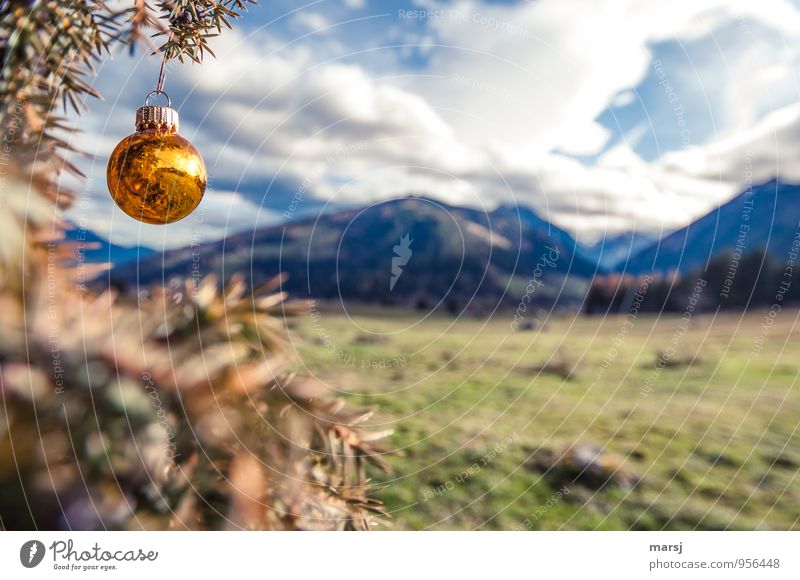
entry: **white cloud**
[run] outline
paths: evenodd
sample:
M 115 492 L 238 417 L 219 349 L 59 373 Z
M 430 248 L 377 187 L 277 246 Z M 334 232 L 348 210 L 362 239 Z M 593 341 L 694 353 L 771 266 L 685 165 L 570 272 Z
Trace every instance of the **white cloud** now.
M 306 10 L 304 10 L 297 13 L 293 18 L 293 22 L 301 28 L 303 28 L 313 32 L 319 31 L 329 27 L 329 23 L 323 14 Z
M 686 41 L 706 37 L 720 26 L 737 23 L 771 27 L 796 36 L 800 26 L 800 13 L 784 0 L 767 0 L 761 3 L 730 3 L 725 0 L 679 0 L 674 2 L 623 0 L 562 2 L 554 0 L 509 5 L 464 0 L 448 3 L 425 2 L 430 6 L 443 10 L 443 16 L 429 21 L 439 44 L 452 48 L 442 48 L 433 55 L 429 71 L 448 79 L 454 75 L 469 76 L 474 86 L 494 87 L 497 93 L 509 94 L 510 101 L 501 103 L 479 90 L 465 90 L 463 86 L 424 85 L 420 87 L 432 104 L 446 106 L 454 112 L 445 116 L 464 137 L 479 143 L 484 137 L 483 127 L 471 120 L 474 116 L 496 128 L 510 145 L 534 158 L 557 147 L 568 149 L 574 134 L 579 136 L 576 150 L 583 154 L 597 153 L 606 142 L 591 127 L 595 119 L 622 92 L 637 86 L 648 72 L 653 43 L 668 40 Z M 525 32 L 517 34 L 504 33 L 510 26 Z
M 767 114 L 761 121 L 751 127 L 722 137 L 703 147 L 694 147 L 665 155 L 660 164 L 670 170 L 683 173 L 699 179 L 724 181 L 740 189 L 747 180 L 758 182 L 775 177 L 791 182 L 800 182 L 800 102 Z
M 606 230 L 629 229 L 633 223 L 656 230 L 676 228 L 702 215 L 747 187 L 776 177 L 787 182 L 800 183 L 800 102 L 769 114 L 749 129 L 719 138 L 706 145 L 669 153 L 651 163 L 646 163 L 634 153 L 627 143 L 622 143 L 607 151 L 592 168 L 570 159 L 552 156 L 538 172 L 544 192 L 548 198 L 566 200 L 567 209 L 557 206 L 550 217 L 559 224 L 581 232 L 591 240 Z
M 561 134 L 557 144 L 557 148 L 564 152 L 576 155 L 591 155 L 601 150 L 606 144 L 611 136 L 611 131 L 596 122 L 592 121 L 581 127 L 565 127 Z
M 354 9 L 361 9 L 366 7 L 366 0 L 344 0 L 344 4 L 347 8 Z
M 410 174 L 427 167 L 446 173 L 466 171 L 483 162 L 484 154 L 462 143 L 453 130 L 421 96 L 388 83 L 375 80 L 359 65 L 338 63 L 315 65 L 291 53 L 280 56 L 261 56 L 255 46 L 238 44 L 233 38 L 228 41 L 237 47 L 238 65 L 231 67 L 222 61 L 208 64 L 202 69 L 187 69 L 183 74 L 184 83 L 197 89 L 192 98 L 195 106 L 210 112 L 201 130 L 214 135 L 218 143 L 209 145 L 213 158 L 226 159 L 219 171 L 231 180 L 247 172 L 250 179 L 277 172 L 300 183 L 313 175 L 317 191 L 326 190 L 326 177 L 340 179 L 334 172 L 351 171 L 350 177 L 385 164 L 404 166 L 406 177 L 392 182 L 392 195 L 417 187 Z M 218 93 L 220 84 L 233 86 L 229 93 Z M 247 91 L 238 88 L 244 81 Z
M 634 102 L 637 98 L 635 90 L 624 90 L 614 97 L 610 103 L 610 106 L 616 108 L 622 108 Z

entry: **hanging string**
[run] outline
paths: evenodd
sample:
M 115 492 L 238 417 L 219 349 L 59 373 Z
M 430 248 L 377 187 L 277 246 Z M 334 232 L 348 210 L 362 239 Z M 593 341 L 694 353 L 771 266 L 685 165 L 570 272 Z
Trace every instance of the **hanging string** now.
M 167 53 L 164 52 L 161 63 L 156 89 L 147 94 L 145 98 L 145 105 L 151 105 L 150 101 L 151 97 L 161 95 L 167 99 L 167 107 L 172 107 L 170 96 L 163 90 L 166 74 Z
M 166 74 L 166 65 L 168 58 L 168 50 L 163 50 L 163 54 L 161 63 L 159 73 L 156 90 L 155 92 L 158 94 L 162 94 L 166 95 L 163 90 Z M 167 45 L 174 40 L 173 31 L 169 27 L 168 32 L 167 41 L 168 39 Z
M 166 74 L 167 53 L 168 52 L 164 51 L 159 73 L 156 90 L 156 93 L 162 94 L 164 93 L 163 88 L 165 80 Z

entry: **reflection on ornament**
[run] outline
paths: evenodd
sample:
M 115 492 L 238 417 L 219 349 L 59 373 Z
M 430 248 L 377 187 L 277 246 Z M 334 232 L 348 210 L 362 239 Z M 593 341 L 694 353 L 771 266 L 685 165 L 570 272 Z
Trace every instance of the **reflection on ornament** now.
M 110 193 L 116 204 L 129 216 L 140 221 L 152 224 L 166 224 L 175 222 L 189 215 L 201 201 L 206 187 L 207 175 L 204 163 L 199 153 L 190 142 L 178 134 L 178 113 L 168 106 L 148 105 L 146 100 L 145 105 L 136 111 L 136 132 L 122 140 L 112 152 L 107 168 L 107 182 Z

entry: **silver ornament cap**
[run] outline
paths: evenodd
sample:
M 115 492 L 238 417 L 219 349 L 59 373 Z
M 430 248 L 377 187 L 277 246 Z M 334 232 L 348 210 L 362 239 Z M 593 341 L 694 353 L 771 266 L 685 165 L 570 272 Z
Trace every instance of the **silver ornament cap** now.
M 136 113 L 136 131 L 157 130 L 163 132 L 177 132 L 179 128 L 179 119 L 178 112 L 170 107 L 146 105 L 138 109 Z
M 154 130 L 162 132 L 177 132 L 179 128 L 179 116 L 177 111 L 171 108 L 171 101 L 168 95 L 162 91 L 157 90 L 149 93 L 145 99 L 145 104 L 137 110 L 135 127 L 137 131 L 143 131 Z M 149 103 L 152 96 L 160 94 L 167 98 L 167 105 L 152 105 Z

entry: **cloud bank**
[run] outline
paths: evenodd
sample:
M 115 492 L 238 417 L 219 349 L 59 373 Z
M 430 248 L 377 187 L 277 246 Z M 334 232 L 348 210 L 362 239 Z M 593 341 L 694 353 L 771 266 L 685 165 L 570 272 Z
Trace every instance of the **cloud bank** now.
M 734 195 L 747 179 L 800 181 L 800 107 L 796 68 L 800 61 L 800 9 L 789 1 L 734 3 L 714 0 L 673 2 L 604 0 L 566 3 L 550 0 L 501 5 L 472 1 L 383 4 L 351 1 L 316 3 L 304 10 L 280 1 L 261 7 L 247 17 L 244 28 L 224 34 L 213 47 L 219 58 L 202 66 L 170 67 L 167 86 L 181 112 L 183 134 L 203 152 L 213 182 L 202 206 L 203 218 L 164 229 L 131 222 L 115 209 L 104 192 L 104 162 L 116 142 L 131 131 L 133 112 L 155 79 L 153 58 L 129 59 L 120 54 L 99 71 L 96 83 L 110 100 L 94 109 L 74 143 L 98 156 L 82 163 L 92 179 L 74 216 L 116 243 L 157 247 L 184 245 L 339 207 L 419 192 L 449 203 L 488 208 L 501 204 L 526 204 L 586 242 L 626 229 L 668 230 L 679 227 Z

